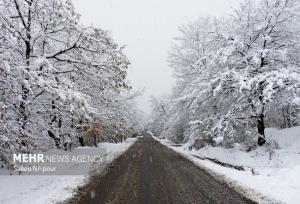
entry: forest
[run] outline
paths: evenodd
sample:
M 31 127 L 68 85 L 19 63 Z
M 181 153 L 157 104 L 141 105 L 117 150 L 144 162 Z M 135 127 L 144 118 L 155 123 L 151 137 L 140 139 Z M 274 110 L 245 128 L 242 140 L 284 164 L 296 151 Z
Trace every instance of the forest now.
M 0 0 L 0 204 L 93 204 L 98 203 L 149 204 L 176 204 L 223 203 L 236 204 L 277 203 L 300 204 L 300 0 L 150 0 Z

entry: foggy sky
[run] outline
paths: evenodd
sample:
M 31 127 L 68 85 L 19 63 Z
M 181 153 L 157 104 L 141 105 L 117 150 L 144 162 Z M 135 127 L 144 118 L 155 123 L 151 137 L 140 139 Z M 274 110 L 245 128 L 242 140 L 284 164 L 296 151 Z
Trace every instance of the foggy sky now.
M 145 87 L 146 91 L 144 96 L 140 98 L 138 104 L 141 109 L 147 112 L 149 111 L 149 105 L 147 102 L 150 95 L 158 96 L 170 92 L 174 81 L 172 74 L 172 69 L 168 67 L 167 58 L 172 39 L 178 35 L 177 29 L 179 25 L 195 20 L 200 16 L 220 16 L 229 14 L 237 4 L 237 0 L 73 0 L 76 9 L 81 15 L 81 22 L 87 26 L 92 24 L 105 30 L 109 30 L 115 40 L 120 46 L 126 45 L 125 52 L 131 62 L 129 73 L 129 79 L 134 88 L 136 89 Z

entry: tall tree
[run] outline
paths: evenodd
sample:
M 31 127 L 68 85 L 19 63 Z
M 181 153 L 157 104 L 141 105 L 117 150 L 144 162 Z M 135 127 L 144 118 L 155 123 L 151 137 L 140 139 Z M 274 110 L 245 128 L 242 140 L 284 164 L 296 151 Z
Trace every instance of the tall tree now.
M 49 146 L 49 141 L 54 141 L 57 147 L 61 147 L 66 140 L 71 140 L 77 143 L 78 130 L 82 130 L 81 126 L 101 116 L 99 108 L 104 108 L 110 103 L 112 94 L 118 95 L 131 89 L 126 80 L 129 62 L 123 52 L 123 48 L 118 46 L 111 38 L 106 31 L 93 27 L 86 27 L 79 24 L 79 15 L 75 10 L 70 0 L 2 0 L 0 6 L 0 74 L 1 92 L 0 101 L 7 111 L 3 122 L 5 127 L 14 127 L 5 132 L 1 130 L 1 135 L 5 135 L 13 145 L 25 151 L 38 145 Z

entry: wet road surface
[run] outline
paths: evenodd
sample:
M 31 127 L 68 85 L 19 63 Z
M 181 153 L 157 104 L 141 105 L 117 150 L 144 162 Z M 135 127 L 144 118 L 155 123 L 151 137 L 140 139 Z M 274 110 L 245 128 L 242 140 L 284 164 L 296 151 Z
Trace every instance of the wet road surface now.
M 93 180 L 90 185 L 85 187 L 82 191 L 87 191 L 85 196 L 80 196 L 79 200 L 69 203 L 96 204 L 189 204 L 204 204 L 208 203 L 231 204 L 242 204 L 246 203 L 250 204 L 255 203 L 241 195 L 221 182 L 215 179 L 205 171 L 199 168 L 189 161 L 180 156 L 180 155 L 164 146 L 149 136 L 145 136 L 134 144 L 128 151 L 113 162 L 108 168 L 107 172 L 102 176 Z

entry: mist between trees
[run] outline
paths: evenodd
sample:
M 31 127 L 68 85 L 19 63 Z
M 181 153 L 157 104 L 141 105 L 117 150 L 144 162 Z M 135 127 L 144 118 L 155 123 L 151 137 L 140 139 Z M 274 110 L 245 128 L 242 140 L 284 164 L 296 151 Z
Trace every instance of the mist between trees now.
M 122 50 L 111 38 L 106 31 L 92 26 L 88 27 L 79 24 L 79 15 L 75 10 L 70 0 L 0 0 L 0 7 L 0 155 L 0 163 L 9 163 L 9 155 L 16 152 L 29 152 L 33 149 L 70 148 L 82 145 L 96 145 L 100 141 L 120 142 L 133 133 L 138 126 L 139 119 L 134 108 L 134 98 L 140 93 L 131 91 L 131 88 L 126 79 L 129 62 Z
M 179 27 L 180 36 L 175 39 L 169 55 L 169 63 L 174 69 L 177 82 L 172 93 L 168 97 L 152 98 L 153 112 L 149 127 L 155 135 L 172 140 L 179 143 L 188 141 L 190 148 L 199 148 L 209 145 L 220 145 L 226 147 L 232 147 L 236 144 L 244 144 L 250 150 L 259 145 L 266 145 L 265 128 L 270 127 L 285 128 L 299 125 L 300 45 L 300 8 L 298 0 L 261 0 L 259 1 L 243 1 L 238 8 L 233 10 L 229 16 L 221 18 L 205 17 L 200 17 L 197 21 L 188 23 Z

